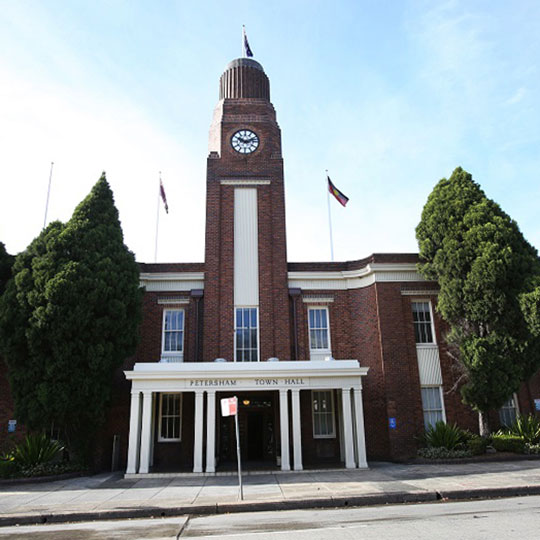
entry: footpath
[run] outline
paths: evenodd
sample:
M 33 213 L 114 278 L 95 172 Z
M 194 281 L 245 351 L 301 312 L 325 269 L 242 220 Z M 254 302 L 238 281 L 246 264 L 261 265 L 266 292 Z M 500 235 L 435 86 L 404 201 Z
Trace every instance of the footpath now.
M 375 505 L 531 495 L 540 495 L 540 460 L 513 461 L 440 464 L 408 464 L 370 463 L 367 470 L 339 470 L 290 472 L 250 473 L 243 478 L 245 500 L 239 501 L 238 478 L 233 475 L 204 476 L 186 475 L 146 478 L 126 479 L 119 472 L 37 483 L 0 484 L 0 527 L 27 524 L 156 517 L 240 512 Z

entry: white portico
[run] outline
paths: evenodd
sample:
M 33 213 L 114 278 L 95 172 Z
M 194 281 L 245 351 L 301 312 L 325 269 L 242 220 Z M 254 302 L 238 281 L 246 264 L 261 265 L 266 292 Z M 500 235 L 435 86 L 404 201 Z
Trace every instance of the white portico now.
M 193 450 L 193 473 L 214 474 L 216 469 L 216 392 L 224 397 L 246 392 L 279 391 L 279 403 L 281 470 L 303 470 L 300 404 L 300 392 L 306 390 L 338 390 L 342 423 L 342 437 L 345 468 L 367 468 L 365 443 L 361 377 L 367 375 L 368 369 L 360 367 L 357 360 L 326 361 L 284 361 L 248 363 L 219 362 L 199 363 L 137 363 L 132 371 L 125 371 L 126 378 L 132 381 L 128 460 L 126 476 L 149 473 L 152 459 L 154 435 L 153 409 L 155 396 L 159 393 L 194 393 L 195 398 Z

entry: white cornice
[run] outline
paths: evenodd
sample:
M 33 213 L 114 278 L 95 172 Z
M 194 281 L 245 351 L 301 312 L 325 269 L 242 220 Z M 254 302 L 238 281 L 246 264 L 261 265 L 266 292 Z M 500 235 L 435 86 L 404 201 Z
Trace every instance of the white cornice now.
M 220 185 L 239 186 L 247 186 L 268 185 L 272 182 L 270 179 L 251 179 L 240 178 L 236 179 L 224 179 L 220 180 Z
M 336 377 L 358 377 L 367 375 L 369 368 L 360 366 L 358 360 L 335 360 L 331 361 L 293 361 L 259 362 L 246 363 L 242 362 L 216 362 L 162 363 L 158 362 L 150 363 L 136 363 L 132 371 L 124 371 L 126 378 L 130 380 L 197 379 L 205 380 L 226 379 L 246 379 L 281 376 L 290 378 L 299 377 L 321 378 Z
M 147 291 L 175 292 L 176 291 L 188 291 L 194 289 L 204 289 L 204 272 L 165 272 L 161 273 L 140 273 L 140 282 L 142 286 L 145 286 Z
M 288 273 L 289 287 L 296 287 L 305 290 L 343 290 L 367 287 L 377 282 L 423 282 L 427 281 L 417 272 L 415 263 L 371 263 L 360 269 L 341 271 L 311 271 L 307 272 L 295 271 Z

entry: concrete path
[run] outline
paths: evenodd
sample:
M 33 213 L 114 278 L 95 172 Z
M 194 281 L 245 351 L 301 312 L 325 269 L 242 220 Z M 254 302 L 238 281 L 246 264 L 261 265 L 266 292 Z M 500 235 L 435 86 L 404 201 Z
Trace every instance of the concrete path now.
M 82 521 L 102 519 L 136 518 L 285 509 L 353 506 L 407 502 L 422 502 L 443 499 L 460 499 L 540 494 L 540 459 L 523 461 L 452 464 L 403 465 L 384 463 L 371 463 L 368 470 L 305 471 L 296 473 L 252 474 L 244 478 L 244 501 L 239 500 L 236 476 L 220 476 L 204 477 L 187 475 L 174 477 L 139 479 L 125 479 L 120 474 L 103 474 L 54 482 L 0 485 L 0 526 L 50 522 Z

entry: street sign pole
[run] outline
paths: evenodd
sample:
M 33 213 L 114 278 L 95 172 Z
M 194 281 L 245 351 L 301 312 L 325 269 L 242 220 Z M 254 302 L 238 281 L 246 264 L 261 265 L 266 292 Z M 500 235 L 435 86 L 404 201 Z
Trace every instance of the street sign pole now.
M 221 399 L 222 416 L 226 417 L 231 415 L 235 417 L 235 432 L 236 438 L 237 460 L 238 470 L 239 490 L 240 500 L 244 500 L 243 493 L 241 463 L 240 442 L 239 433 L 238 410 L 238 399 L 235 395 L 234 397 Z
M 238 473 L 240 500 L 243 500 L 243 487 L 242 480 L 241 461 L 240 448 L 239 431 L 238 412 L 235 415 L 235 421 L 236 443 L 237 453 Z

